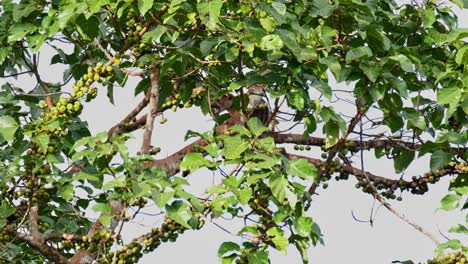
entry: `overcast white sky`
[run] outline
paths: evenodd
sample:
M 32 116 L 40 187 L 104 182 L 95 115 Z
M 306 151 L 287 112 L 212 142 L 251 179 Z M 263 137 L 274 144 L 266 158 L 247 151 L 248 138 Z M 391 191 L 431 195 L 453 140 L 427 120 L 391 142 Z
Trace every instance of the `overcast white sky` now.
M 423 261 L 432 257 L 434 246 L 430 240 L 396 217 L 374 203 L 372 197 L 354 188 L 355 179 L 344 182 L 330 181 L 330 186 L 325 192 L 320 188 L 309 213 L 320 226 L 324 235 L 325 245 L 312 248 L 309 253 L 310 263 L 330 264 L 345 263 L 378 264 L 389 263 L 393 260 L 408 260 Z M 168 264 L 191 263 L 219 263 L 217 256 L 218 247 L 224 241 L 240 242 L 239 238 L 226 233 L 209 222 L 201 231 L 189 231 L 180 236 L 177 242 L 163 244 L 154 252 L 144 257 L 139 263 L 164 263 Z M 436 236 L 441 241 L 445 240 L 438 232 L 446 232 L 450 226 L 464 221 L 464 215 L 459 212 L 435 212 L 440 200 L 446 193 L 448 185 L 448 178 L 431 187 L 427 195 L 420 196 L 404 194 L 402 202 L 390 202 L 401 212 Z M 139 80 L 131 77 L 126 88 L 115 88 L 115 107 L 109 103 L 104 92 L 100 92 L 97 99 L 85 105 L 83 118 L 88 121 L 93 132 L 106 131 L 120 120 L 141 100 L 141 96 L 133 98 L 133 88 Z M 164 116 L 170 120 L 163 126 L 157 125 L 153 139 L 154 144 L 160 146 L 163 150 L 158 157 L 163 157 L 176 151 L 186 144 L 183 140 L 186 130 L 205 131 L 212 128 L 212 123 L 208 120 L 195 108 L 174 113 L 170 112 Z M 144 216 L 135 222 L 124 226 L 124 236 L 129 237 L 144 233 L 153 226 L 159 226 L 161 217 Z M 63 69 L 60 65 L 49 66 L 47 56 L 52 53 L 49 47 L 42 49 L 42 64 L 39 68 L 45 81 L 61 81 Z M 376 174 L 391 177 L 394 173 L 392 164 L 387 161 L 374 161 L 372 152 L 367 152 L 366 157 L 366 168 Z M 286 257 L 273 250 L 272 263 L 300 263 L 300 258 L 295 248 L 290 248 Z M 200 193 L 212 179 L 211 172 L 200 172 L 190 178 L 194 184 L 191 188 Z M 411 166 L 405 175 L 413 175 L 426 170 L 428 162 L 427 157 Z M 362 220 L 368 220 L 374 204 L 374 212 L 378 210 L 373 226 L 355 221 L 351 215 L 351 211 Z M 458 8 L 457 12 L 460 18 L 460 27 L 468 27 L 468 9 L 461 12 Z M 240 223 L 236 224 L 214 220 L 233 232 L 237 231 Z M 140 148 L 140 140 L 134 140 L 130 147 L 133 152 Z M 313 150 L 309 153 L 317 158 L 320 154 L 319 150 Z M 156 213 L 157 208 L 148 208 L 147 212 Z M 31 83 L 24 79 L 21 79 L 21 84 Z M 143 133 L 137 132 L 134 137 L 139 138 Z M 467 237 L 459 237 L 467 244 Z

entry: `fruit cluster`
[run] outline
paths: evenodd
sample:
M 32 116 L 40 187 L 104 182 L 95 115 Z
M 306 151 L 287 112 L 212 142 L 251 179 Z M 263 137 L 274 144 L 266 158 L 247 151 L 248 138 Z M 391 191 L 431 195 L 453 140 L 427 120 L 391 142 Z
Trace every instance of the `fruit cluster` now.
M 142 19 L 135 15 L 137 11 L 132 7 L 127 14 L 127 19 L 126 23 L 127 29 L 127 33 L 126 38 L 128 45 L 130 45 L 133 53 L 136 58 L 150 51 L 152 49 L 146 44 L 141 42 L 141 38 L 140 33 L 143 29 L 143 25 L 141 22 Z
M 165 221 L 160 228 L 153 228 L 151 232 L 133 241 L 119 250 L 104 256 L 99 261 L 99 263 L 111 263 L 114 258 L 115 253 L 118 259 L 117 264 L 124 264 L 135 263 L 145 254 L 152 251 L 158 247 L 163 243 L 168 241 L 173 242 L 178 238 L 178 235 L 184 233 L 187 228 L 181 225 L 170 218 L 165 216 Z M 204 221 L 199 219 L 197 229 L 199 229 L 204 225 Z
M 82 242 L 74 247 L 76 250 L 85 249 L 92 253 L 97 251 L 99 250 L 103 252 L 108 252 L 113 243 L 112 234 L 108 231 L 104 229 L 102 230 L 94 233 L 91 237 L 85 236 L 82 237 Z
M 188 108 L 192 107 L 193 104 L 195 104 L 199 103 L 203 96 L 203 90 L 199 89 L 195 89 L 188 101 L 184 103 L 182 102 L 180 94 L 176 94 L 171 100 L 168 100 L 160 106 L 164 109 L 170 108 L 175 112 L 176 112 L 178 108 Z
M 311 147 L 309 146 L 295 145 L 294 148 L 294 150 L 301 151 L 305 151 L 303 150 L 310 151 L 311 149 Z
M 459 251 L 460 252 L 454 252 L 440 256 L 437 258 L 430 260 L 428 260 L 427 264 L 463 264 L 468 263 L 468 258 L 463 252 Z

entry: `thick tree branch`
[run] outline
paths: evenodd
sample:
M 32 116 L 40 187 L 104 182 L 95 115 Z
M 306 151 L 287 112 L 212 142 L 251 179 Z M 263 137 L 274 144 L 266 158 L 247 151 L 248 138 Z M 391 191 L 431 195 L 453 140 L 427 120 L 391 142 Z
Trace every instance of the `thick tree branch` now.
M 29 212 L 28 223 L 29 235 L 25 234 L 18 234 L 18 238 L 24 240 L 30 245 L 41 253 L 45 257 L 55 263 L 64 264 L 69 263 L 67 259 L 56 250 L 52 247 L 47 244 L 44 236 L 39 232 L 38 227 L 38 222 L 39 218 L 38 211 L 38 206 L 32 206 Z
M 359 140 L 346 140 L 344 144 L 348 143 L 349 147 L 346 147 L 352 151 L 357 151 L 362 149 L 367 150 L 378 148 L 403 148 L 410 149 L 416 151 L 420 150 L 423 145 L 404 141 L 399 139 L 394 139 L 388 138 L 386 139 L 379 139 L 362 141 L 362 145 Z M 270 133 L 266 133 L 265 136 L 269 136 L 273 138 L 277 144 L 296 144 L 313 146 L 322 147 L 325 143 L 325 138 L 317 137 L 305 137 L 301 134 L 290 134 Z M 468 147 L 451 147 L 446 149 L 458 153 L 465 153 L 468 151 Z
M 149 153 L 151 146 L 151 139 L 153 131 L 154 122 L 157 112 L 157 105 L 159 96 L 158 77 L 159 73 L 159 69 L 157 65 L 154 65 L 150 73 L 151 86 L 150 93 L 149 103 L 148 108 L 148 112 L 146 116 L 146 128 L 144 132 L 143 138 L 143 142 L 141 150 L 142 153 L 145 154 Z

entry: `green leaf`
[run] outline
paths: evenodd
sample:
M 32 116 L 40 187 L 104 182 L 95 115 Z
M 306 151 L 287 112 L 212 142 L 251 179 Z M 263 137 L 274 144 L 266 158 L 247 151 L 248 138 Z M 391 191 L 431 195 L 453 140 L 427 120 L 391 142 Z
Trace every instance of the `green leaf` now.
M 288 166 L 286 168 L 286 172 L 290 175 L 297 176 L 303 179 L 315 179 L 317 176 L 317 169 L 314 165 L 309 163 L 307 160 L 303 159 L 297 159 L 289 162 Z
M 464 64 L 468 64 L 468 45 L 465 45 L 458 50 L 455 58 L 455 62 L 460 65 Z
M 112 212 L 112 206 L 110 204 L 106 203 L 96 203 L 92 208 L 95 212 L 110 213 Z
M 313 0 L 312 3 L 311 12 L 313 16 L 320 16 L 326 18 L 330 16 L 333 12 L 335 8 L 335 7 L 332 6 L 328 0 Z
M 289 184 L 289 182 L 285 176 L 276 174 L 271 174 L 270 178 L 269 179 L 270 187 L 273 195 L 282 205 L 286 199 L 287 203 L 288 202 L 291 207 L 294 207 L 298 199 L 296 195 L 293 191 L 293 187 Z
M 436 16 L 434 10 L 430 9 L 425 9 L 422 18 L 422 20 L 424 28 L 429 28 L 436 20 Z
M 210 161 L 204 158 L 202 154 L 200 153 L 188 153 L 183 159 L 181 163 L 180 164 L 180 168 L 182 171 L 185 170 L 189 170 L 194 171 L 202 167 L 209 167 L 212 165 Z
M 247 125 L 248 126 L 251 133 L 256 137 L 260 136 L 261 135 L 265 132 L 269 130 L 268 128 L 263 125 L 259 118 L 255 117 L 248 120 Z
M 102 222 L 102 225 L 106 227 L 110 227 L 112 222 L 113 216 L 106 214 L 101 214 L 98 219 L 101 224 Z
M 245 141 L 242 140 L 240 136 L 236 136 L 234 137 L 230 137 L 225 140 L 225 142 L 224 147 L 222 151 L 222 155 L 224 155 L 226 159 L 236 159 L 240 157 L 248 148 L 249 150 L 249 143 Z
M 58 189 L 58 191 L 61 197 L 66 201 L 70 201 L 73 197 L 74 191 L 74 187 L 73 185 L 68 183 L 68 184 L 61 185 Z
M 284 47 L 283 42 L 280 37 L 276 34 L 270 34 L 272 35 L 267 35 L 263 37 L 259 45 L 260 49 L 265 50 L 282 50 L 280 49 Z
M 456 86 L 454 87 L 443 88 L 437 91 L 437 102 L 442 105 L 447 104 L 451 104 L 455 103 L 456 104 L 460 101 L 461 97 L 462 91 L 463 90 Z
M 46 152 L 48 148 L 48 145 L 50 141 L 50 138 L 48 134 L 41 134 L 34 136 L 32 139 L 32 141 L 38 145 L 42 150 L 42 151 Z
M 286 5 L 280 2 L 275 1 L 275 2 L 272 3 L 272 6 L 279 14 L 284 16 L 285 15 L 287 10 Z
M 445 211 L 450 211 L 455 209 L 458 208 L 461 197 L 460 195 L 456 194 L 447 194 L 446 196 L 442 198 L 441 203 L 441 207 L 439 208 Z
M 174 201 L 171 205 L 167 205 L 165 206 L 167 214 L 169 215 L 169 217 L 176 221 L 178 223 L 182 225 L 187 228 L 191 228 L 188 222 L 192 217 L 192 213 L 189 206 L 185 203 L 182 201 Z
M 8 204 L 3 204 L 5 205 L 0 206 L 0 219 L 4 219 L 12 215 L 16 212 L 16 208 Z
M 247 254 L 248 262 L 250 264 L 268 264 L 269 258 L 268 252 L 262 251 L 261 252 L 249 253 Z
M 300 216 L 298 219 L 294 219 L 293 222 L 294 229 L 299 236 L 304 237 L 309 237 L 311 234 L 312 230 L 313 222 L 312 218 L 304 216 Z
M 10 142 L 14 139 L 14 135 L 16 131 L 19 127 L 19 125 L 13 117 L 9 116 L 0 116 L 0 134 L 6 141 Z
M 154 29 L 145 33 L 142 38 L 142 42 L 145 43 L 150 43 L 153 41 L 157 43 L 160 43 L 160 39 L 164 33 L 166 33 L 168 29 L 167 28 L 167 27 L 160 25 L 159 25 Z
M 437 248 L 436 251 L 436 255 L 440 255 L 443 251 L 449 248 L 453 250 L 459 250 L 462 246 L 461 242 L 457 239 L 452 239 L 450 240 L 440 244 Z
M 427 126 L 424 118 L 418 110 L 411 108 L 404 108 L 402 112 L 402 116 L 407 119 L 408 119 L 409 124 L 413 126 L 422 130 L 426 129 Z
M 401 68 L 406 72 L 412 72 L 414 71 L 412 62 L 406 56 L 402 54 L 399 54 L 399 55 L 388 57 L 388 59 L 395 61 L 399 63 Z
M 154 0 L 138 0 L 138 8 L 141 14 L 141 15 L 145 15 L 148 11 L 149 10 L 152 8 Z
M 96 13 L 101 10 L 101 7 L 109 4 L 110 2 L 110 0 L 87 0 L 86 3 L 88 5 L 90 13 L 92 14 Z
M 465 226 L 461 224 L 456 225 L 458 226 L 454 226 L 449 229 L 448 232 L 453 233 L 459 233 L 468 234 L 468 228 Z
M 100 23 L 99 19 L 95 16 L 92 16 L 87 19 L 82 15 L 77 18 L 77 23 L 76 23 L 78 31 L 83 37 L 89 40 L 92 40 L 97 37 L 97 36 L 99 32 Z
M 453 154 L 440 150 L 438 150 L 433 153 L 432 154 L 430 160 L 430 168 L 432 172 L 436 171 L 441 168 L 445 166 L 449 163 L 453 156 Z
M 22 40 L 27 34 L 31 33 L 36 30 L 36 26 L 32 24 L 28 23 L 16 23 L 12 25 L 8 31 L 8 43 L 10 43 Z
M 399 173 L 403 172 L 411 163 L 413 160 L 415 156 L 415 152 L 409 150 L 403 149 L 401 149 L 396 155 L 394 159 L 394 167 L 396 172 Z
M 361 46 L 361 47 L 354 48 L 350 50 L 346 53 L 346 62 L 348 62 L 365 57 L 372 57 L 373 55 L 372 51 L 369 47 L 365 46 Z
M 175 191 L 171 189 L 166 188 L 165 190 L 160 192 L 160 191 L 153 190 L 152 193 L 152 198 L 158 207 L 162 209 L 163 207 L 164 209 L 168 202 L 168 201 L 174 197 L 175 193 Z
M 215 30 L 219 21 L 219 17 L 220 13 L 223 3 L 221 0 L 212 0 L 208 2 L 201 2 L 197 4 L 197 9 L 200 15 L 200 19 L 207 25 L 208 29 L 213 30 Z
M 252 190 L 250 187 L 247 187 L 240 190 L 238 196 L 239 201 L 243 204 L 247 204 L 250 199 L 252 196 L 253 191 Z
M 219 248 L 218 251 L 217 256 L 221 258 L 236 252 L 239 252 L 240 250 L 240 246 L 237 244 L 233 242 L 223 242 Z
M 295 108 L 300 111 L 304 109 L 305 103 L 307 99 L 308 101 L 308 95 L 301 89 L 294 89 L 296 90 L 289 91 L 287 94 L 288 101 L 289 105 L 294 107 Z

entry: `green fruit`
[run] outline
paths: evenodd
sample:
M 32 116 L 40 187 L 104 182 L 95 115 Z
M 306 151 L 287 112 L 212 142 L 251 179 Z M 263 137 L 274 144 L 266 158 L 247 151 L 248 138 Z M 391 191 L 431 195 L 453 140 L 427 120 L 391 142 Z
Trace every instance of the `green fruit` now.
M 99 81 L 101 78 L 99 74 L 95 74 L 93 77 L 94 81 Z
M 161 118 L 159 122 L 161 124 L 163 124 L 167 122 L 167 118 Z

